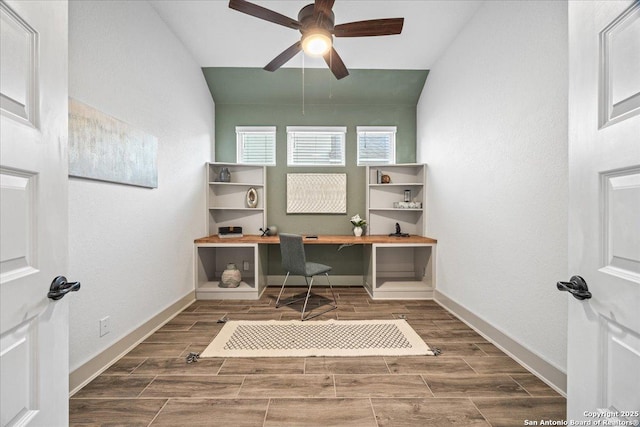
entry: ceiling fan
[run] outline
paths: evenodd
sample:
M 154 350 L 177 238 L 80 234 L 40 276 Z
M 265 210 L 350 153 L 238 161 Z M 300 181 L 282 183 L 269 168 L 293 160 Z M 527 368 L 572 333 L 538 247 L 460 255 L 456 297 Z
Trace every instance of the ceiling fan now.
M 293 29 L 299 30 L 302 35 L 301 39 L 285 50 L 263 68 L 268 71 L 275 71 L 296 55 L 301 50 L 312 56 L 322 56 L 336 78 L 341 79 L 349 75 L 347 68 L 333 46 L 333 37 L 357 37 L 391 35 L 400 34 L 403 26 L 404 18 L 375 19 L 334 25 L 335 18 L 332 8 L 335 0 L 315 0 L 315 2 L 304 7 L 299 11 L 297 20 L 244 0 L 229 0 L 229 7 L 246 14 Z

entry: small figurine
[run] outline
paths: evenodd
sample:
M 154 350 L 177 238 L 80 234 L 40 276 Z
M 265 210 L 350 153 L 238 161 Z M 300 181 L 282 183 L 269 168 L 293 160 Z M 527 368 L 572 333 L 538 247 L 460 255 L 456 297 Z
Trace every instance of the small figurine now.
M 402 233 L 401 230 L 399 223 L 396 223 L 395 226 L 395 233 L 391 234 L 388 235 L 391 237 L 409 237 L 409 234 L 407 233 Z

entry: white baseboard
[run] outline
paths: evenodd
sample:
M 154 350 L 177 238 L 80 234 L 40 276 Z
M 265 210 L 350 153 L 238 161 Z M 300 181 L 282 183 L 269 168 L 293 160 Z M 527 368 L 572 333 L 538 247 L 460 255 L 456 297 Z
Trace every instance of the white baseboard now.
M 332 286 L 363 286 L 363 275 L 333 275 L 329 274 L 329 279 Z M 274 287 L 281 287 L 285 277 L 285 275 L 269 275 L 267 280 L 268 284 L 267 286 Z M 297 286 L 306 287 L 305 279 L 301 276 L 295 276 L 291 275 L 287 281 L 287 287 L 292 286 Z M 327 279 L 322 275 L 314 277 L 314 287 L 317 286 L 321 287 L 324 286 L 328 286 Z
M 156 315 L 136 329 L 119 340 L 90 360 L 70 373 L 69 378 L 69 384 L 70 396 L 72 396 L 83 387 L 107 369 L 119 359 L 165 324 L 192 303 L 195 299 L 195 292 L 192 291 Z
M 563 396 L 566 397 L 567 383 L 567 377 L 566 372 L 564 372 L 510 337 L 463 306 L 436 289 L 434 292 L 434 299 L 442 306 L 503 351 L 522 365 Z

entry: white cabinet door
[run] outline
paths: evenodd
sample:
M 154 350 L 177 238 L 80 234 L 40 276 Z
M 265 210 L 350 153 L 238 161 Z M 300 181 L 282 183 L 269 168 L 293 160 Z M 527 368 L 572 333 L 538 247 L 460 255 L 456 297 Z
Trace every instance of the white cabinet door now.
M 0 85 L 1 116 L 0 189 L 1 224 L 0 231 L 0 306 L 1 425 L 64 426 L 68 424 L 68 297 L 56 302 L 46 297 L 53 277 L 64 274 L 67 268 L 68 239 L 67 158 L 68 95 L 67 58 L 68 6 L 66 1 L 0 1 L 1 32 Z
M 592 295 L 592 299 L 578 300 L 569 296 L 568 365 L 568 419 L 573 420 L 590 420 L 593 425 L 605 425 L 600 417 L 618 418 L 625 421 L 614 425 L 638 425 L 640 406 L 640 1 L 569 1 L 569 167 L 570 187 L 569 236 L 569 272 L 584 278 Z M 609 411 L 602 415 L 596 415 L 600 411 Z

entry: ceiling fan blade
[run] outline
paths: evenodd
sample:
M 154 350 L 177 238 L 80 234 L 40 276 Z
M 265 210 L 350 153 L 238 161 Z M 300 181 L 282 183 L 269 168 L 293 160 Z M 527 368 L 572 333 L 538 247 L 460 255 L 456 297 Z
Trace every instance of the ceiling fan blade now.
M 314 5 L 314 17 L 317 25 L 324 28 L 324 24 L 327 19 L 327 17 L 331 16 L 332 12 L 332 8 L 336 0 L 315 0 Z
M 293 29 L 301 29 L 301 24 L 296 20 L 263 7 L 244 0 L 229 0 L 229 7 L 233 9 L 246 14 Z
M 295 56 L 298 52 L 302 50 L 301 41 L 298 41 L 284 51 L 275 58 L 268 64 L 264 68 L 264 70 L 271 71 L 275 71 Z
M 323 56 L 324 59 L 327 64 L 336 78 L 339 80 L 349 75 L 349 72 L 344 63 L 334 48 L 332 47 L 330 51 Z
M 334 28 L 334 35 L 337 37 L 355 37 L 372 36 L 393 35 L 401 33 L 403 26 L 404 18 L 390 18 L 388 19 L 381 19 L 361 21 L 336 25 Z

